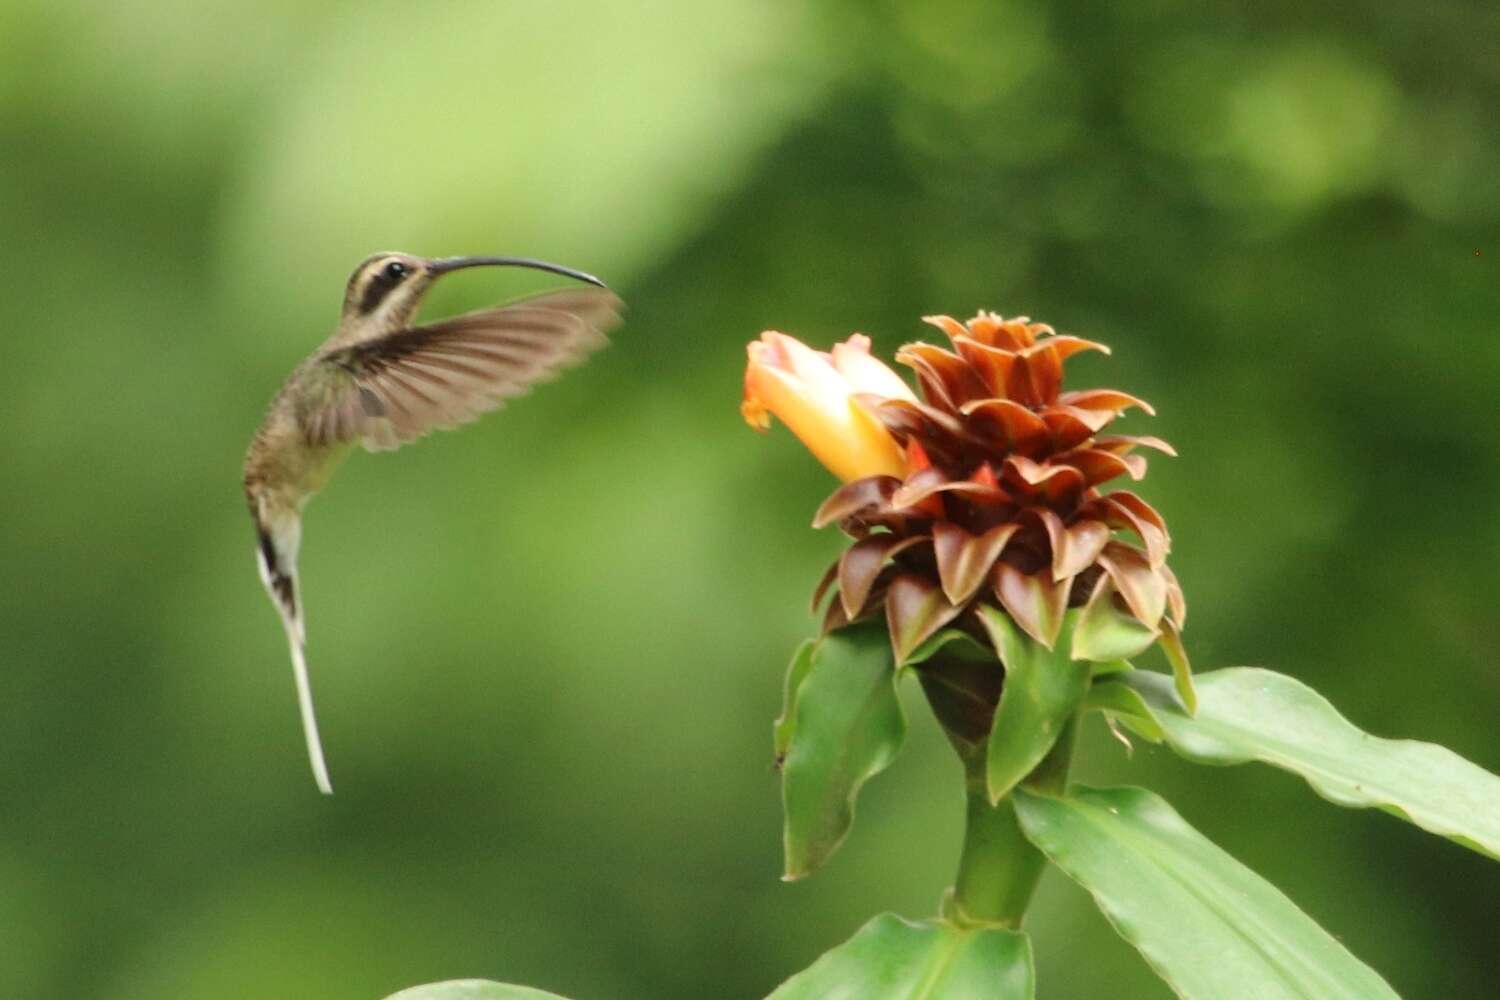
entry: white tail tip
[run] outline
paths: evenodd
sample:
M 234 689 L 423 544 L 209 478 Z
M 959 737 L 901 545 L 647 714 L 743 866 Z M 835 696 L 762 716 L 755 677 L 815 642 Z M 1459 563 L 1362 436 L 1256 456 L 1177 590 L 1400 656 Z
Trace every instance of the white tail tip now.
M 311 767 L 318 788 L 324 795 L 332 795 L 333 791 L 324 756 L 315 715 L 308 673 L 302 643 L 299 638 L 293 638 L 290 644 L 301 716 Z

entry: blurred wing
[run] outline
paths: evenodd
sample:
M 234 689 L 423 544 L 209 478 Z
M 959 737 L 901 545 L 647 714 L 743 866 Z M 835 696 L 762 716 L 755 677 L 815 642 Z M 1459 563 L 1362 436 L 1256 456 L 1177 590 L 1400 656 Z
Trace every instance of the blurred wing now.
M 608 290 L 589 288 L 557 291 L 399 331 L 372 341 L 327 351 L 316 360 L 338 374 L 338 387 L 304 418 L 304 429 L 311 444 L 329 444 L 357 440 L 371 451 L 394 449 L 433 430 L 460 426 L 580 361 L 607 342 L 604 333 L 619 323 L 620 300 Z

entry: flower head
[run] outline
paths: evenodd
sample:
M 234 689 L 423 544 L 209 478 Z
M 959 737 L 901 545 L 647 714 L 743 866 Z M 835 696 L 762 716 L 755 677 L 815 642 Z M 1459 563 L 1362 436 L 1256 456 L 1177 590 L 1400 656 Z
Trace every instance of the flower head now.
M 902 453 L 894 438 L 874 414 L 874 405 L 893 398 L 916 403 L 914 393 L 894 371 L 869 354 L 870 338 L 855 333 L 828 353 L 815 351 L 790 336 L 769 330 L 749 344 L 742 415 L 757 431 L 769 428 L 771 415 L 778 417 L 831 472 L 847 482 L 871 475 L 901 475 L 905 469 Z
M 1159 641 L 1174 660 L 1182 654 L 1177 636 L 1186 616 L 1182 592 L 1166 561 L 1170 543 L 1165 523 L 1155 510 L 1134 492 L 1104 488 L 1120 476 L 1139 481 L 1147 470 L 1141 447 L 1174 455 L 1170 446 L 1156 437 L 1106 434 L 1107 427 L 1129 407 L 1153 413 L 1146 402 L 1114 389 L 1062 391 L 1064 363 L 1076 353 L 1109 349 L 1028 320 L 981 312 L 965 324 L 944 315 L 925 318 L 948 337 L 952 350 L 922 341 L 902 346 L 895 359 L 916 372 L 921 399 L 868 352 L 868 339 L 857 335 L 824 356 L 778 333 L 751 344 L 744 414 L 760 426 L 769 407 L 845 482 L 818 510 L 814 526 L 836 523 L 854 540 L 817 588 L 815 605 L 836 586 L 825 620 L 827 628 L 884 613 L 898 660 L 980 601 L 1002 608 L 1021 629 L 1049 648 L 1058 640 L 1067 608 L 1082 607 L 1070 646 L 1075 659 L 1125 659 Z M 863 419 L 872 418 L 883 434 L 863 430 Z M 787 409 L 786 398 L 797 398 L 800 410 Z

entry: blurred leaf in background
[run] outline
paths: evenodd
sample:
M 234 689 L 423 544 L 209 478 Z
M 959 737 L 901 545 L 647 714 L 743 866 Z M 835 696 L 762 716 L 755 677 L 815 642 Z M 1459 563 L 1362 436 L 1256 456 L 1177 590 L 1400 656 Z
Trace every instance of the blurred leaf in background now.
M 952 766 L 933 726 L 913 725 L 906 757 L 863 796 L 861 828 L 826 871 L 795 887 L 779 883 L 779 813 L 766 724 L 777 712 L 786 649 L 812 630 L 800 588 L 830 560 L 838 540 L 799 529 L 827 482 L 802 450 L 754 442 L 736 414 L 744 342 L 771 326 L 822 344 L 863 329 L 887 355 L 927 312 L 1017 311 L 1114 346 L 1109 382 L 1152 399 L 1181 459 L 1155 462 L 1150 499 L 1174 523 L 1174 565 L 1195 601 L 1190 636 L 1199 668 L 1260 662 L 1305 679 L 1372 733 L 1440 740 L 1490 771 L 1500 767 L 1494 604 L 1500 289 L 1500 85 L 1491 53 L 1500 15 L 1476 5 L 1276 7 L 998 3 L 640 4 L 84 4 L 0 0 L 0 263 L 5 264 L 0 623 L 0 995 L 30 997 L 379 996 L 414 983 L 475 975 L 586 997 L 760 996 L 883 909 L 923 917 L 953 868 L 963 804 L 933 773 Z M 613 349 L 478 426 L 390 456 L 358 456 L 309 510 L 303 570 L 324 734 L 343 778 L 332 802 L 309 788 L 278 625 L 261 595 L 236 477 L 245 444 L 280 377 L 332 327 L 347 270 L 368 252 L 393 248 L 431 254 L 520 252 L 601 273 L 632 306 Z M 1084 735 L 1082 779 L 1151 783 L 1207 836 L 1281 887 L 1408 996 L 1489 997 L 1497 971 L 1489 929 L 1500 877 L 1482 858 L 1373 817 L 1309 805 L 1298 779 L 1255 769 L 1210 776 L 1145 747 L 1130 761 L 1096 728 Z M 1031 921 L 1039 983 L 1058 996 L 1167 994 L 1072 885 L 1050 876 Z M 466 275 L 440 291 L 432 316 L 533 290 L 525 275 Z

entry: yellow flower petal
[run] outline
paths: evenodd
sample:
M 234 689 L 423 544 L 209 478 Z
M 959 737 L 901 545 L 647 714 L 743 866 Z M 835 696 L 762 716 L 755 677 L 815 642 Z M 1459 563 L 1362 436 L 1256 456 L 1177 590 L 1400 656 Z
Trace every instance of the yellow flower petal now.
M 916 401 L 915 394 L 898 374 L 869 353 L 870 339 L 862 334 L 854 334 L 845 343 L 835 344 L 832 350 L 832 363 L 853 393 L 869 393 L 889 398 L 900 398 Z
M 885 427 L 852 397 L 856 393 L 869 393 L 885 397 L 912 398 L 911 391 L 896 374 L 868 354 L 869 339 L 856 334 L 829 354 L 818 352 L 784 334 L 770 330 L 749 345 L 742 415 L 753 428 L 764 430 L 773 415 L 782 421 L 829 470 L 846 482 L 875 474 L 904 475 L 904 454 Z

